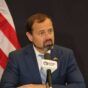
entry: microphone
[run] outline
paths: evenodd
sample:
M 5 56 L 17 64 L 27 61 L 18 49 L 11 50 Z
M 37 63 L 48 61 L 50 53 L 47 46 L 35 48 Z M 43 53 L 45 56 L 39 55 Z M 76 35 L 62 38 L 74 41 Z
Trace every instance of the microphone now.
M 51 69 L 48 68 L 47 71 L 46 83 L 48 83 L 49 88 L 52 88 L 52 78 L 51 73 Z M 47 54 L 44 54 L 44 58 L 48 60 L 52 59 L 51 58 L 50 54 L 49 53 L 45 53 Z M 51 63 L 48 62 L 47 65 L 48 67 L 49 64 L 52 65 Z
M 42 60 L 42 66 L 45 71 L 47 74 L 46 80 L 46 84 L 47 84 L 49 85 L 45 87 L 53 88 L 52 87 L 52 74 L 51 73 L 55 71 L 57 68 L 57 61 L 55 60 L 51 60 L 51 58 L 50 54 L 52 47 L 53 49 L 53 44 L 53 43 L 46 46 L 44 46 L 44 52 L 45 50 L 44 57 L 45 59 Z
M 50 59 L 50 55 L 48 54 L 46 55 L 45 53 L 44 58 L 46 59 L 42 59 L 42 70 L 43 68 L 44 72 L 47 72 L 48 69 L 52 70 L 51 71 L 51 73 L 55 71 L 57 68 L 57 61 L 56 60 L 52 60 Z
M 57 62 L 52 60 L 51 61 L 51 57 L 49 53 L 45 53 L 44 56 L 45 60 L 42 61 L 42 66 L 44 69 L 44 71 L 45 69 L 47 74 L 46 83 L 48 84 L 49 88 L 52 88 L 52 77 L 51 73 L 55 71 L 57 68 Z

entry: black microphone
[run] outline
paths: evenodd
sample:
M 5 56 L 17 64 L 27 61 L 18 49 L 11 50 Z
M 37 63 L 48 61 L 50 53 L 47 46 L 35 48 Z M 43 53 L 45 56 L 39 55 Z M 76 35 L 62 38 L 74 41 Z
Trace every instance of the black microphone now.
M 46 80 L 46 84 L 48 84 L 49 88 L 52 88 L 52 80 L 51 69 L 47 69 L 47 75 Z M 45 59 L 50 60 L 51 60 L 51 57 L 49 53 L 45 53 L 44 56 Z

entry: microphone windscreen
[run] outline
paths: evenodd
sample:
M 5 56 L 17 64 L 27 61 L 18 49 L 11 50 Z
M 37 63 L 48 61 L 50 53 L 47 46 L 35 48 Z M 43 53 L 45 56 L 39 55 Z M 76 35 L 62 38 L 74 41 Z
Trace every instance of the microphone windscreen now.
M 49 53 L 45 53 L 44 56 L 45 59 L 50 60 L 51 58 L 50 54 Z

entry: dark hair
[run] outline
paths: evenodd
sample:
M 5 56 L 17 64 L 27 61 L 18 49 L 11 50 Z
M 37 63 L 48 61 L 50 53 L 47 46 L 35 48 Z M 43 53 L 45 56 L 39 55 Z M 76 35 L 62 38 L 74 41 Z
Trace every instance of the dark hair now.
M 37 13 L 33 15 L 28 18 L 26 25 L 26 32 L 30 32 L 32 35 L 32 30 L 33 32 L 32 27 L 33 23 L 36 21 L 39 23 L 43 22 L 46 18 L 49 18 L 51 21 L 51 17 L 48 16 L 48 15 L 41 13 Z

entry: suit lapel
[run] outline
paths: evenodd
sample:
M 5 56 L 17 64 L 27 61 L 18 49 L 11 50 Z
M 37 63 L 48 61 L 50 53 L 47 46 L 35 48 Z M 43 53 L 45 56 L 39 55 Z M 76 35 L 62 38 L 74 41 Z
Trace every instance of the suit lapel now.
M 60 73 L 60 68 L 61 58 L 61 54 L 58 48 L 59 47 L 54 46 L 54 47 L 51 51 L 51 58 L 52 60 L 56 60 L 57 61 L 57 65 L 58 65 L 56 70 L 52 73 L 52 78 L 53 82 L 55 82 L 55 78 L 56 80 Z
M 27 56 L 26 57 L 30 59 L 27 59 L 29 63 L 29 66 L 31 66 L 31 70 L 33 77 L 35 80 L 34 79 L 35 83 L 42 83 L 42 82 L 39 70 L 38 67 L 39 69 L 38 65 L 35 53 L 32 45 L 31 46 L 27 48 Z M 31 50 L 31 51 L 30 52 L 30 50 Z

